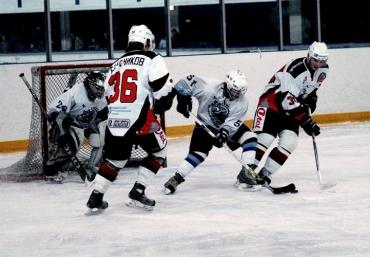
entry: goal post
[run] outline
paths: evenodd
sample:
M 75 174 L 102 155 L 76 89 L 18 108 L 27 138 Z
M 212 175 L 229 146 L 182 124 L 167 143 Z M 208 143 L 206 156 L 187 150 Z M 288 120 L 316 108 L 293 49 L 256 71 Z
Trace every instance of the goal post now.
M 48 134 L 49 126 L 45 116 L 43 116 L 37 103 L 33 99 L 32 106 L 32 110 L 29 134 L 29 144 L 26 154 L 22 159 L 10 166 L 5 168 L 0 168 L 0 181 L 29 181 L 43 178 L 45 165 L 48 157 L 48 151 L 49 147 Z M 38 97 L 44 109 L 58 96 L 78 82 L 82 82 L 88 72 L 95 71 L 106 72 L 112 63 L 91 63 L 87 64 L 73 64 L 51 65 L 36 66 L 31 68 L 32 80 L 32 89 Z M 129 165 L 135 165 L 148 155 L 141 147 L 133 145 L 131 157 L 130 156 Z M 79 160 L 84 164 L 88 162 L 92 147 L 85 141 L 76 155 Z M 165 119 L 163 114 L 159 118 L 164 131 L 165 129 Z

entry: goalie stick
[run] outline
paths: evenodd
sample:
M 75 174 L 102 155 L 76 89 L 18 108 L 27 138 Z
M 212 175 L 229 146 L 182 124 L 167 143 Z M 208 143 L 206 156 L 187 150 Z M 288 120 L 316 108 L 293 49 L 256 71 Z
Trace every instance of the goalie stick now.
M 298 192 L 296 188 L 294 183 L 291 183 L 285 186 L 279 187 L 273 187 L 268 184 L 266 183 L 262 185 L 264 187 L 271 191 L 274 194 L 294 193 Z M 195 120 L 208 134 L 214 138 L 216 137 L 214 133 L 204 124 L 204 122 L 199 119 L 196 115 L 191 112 L 188 113 L 195 119 Z M 234 158 L 236 160 L 242 165 L 244 166 L 239 159 L 232 150 L 228 147 L 226 143 L 223 143 L 223 148 L 229 152 Z M 255 177 L 258 176 L 254 171 L 252 175 Z
M 93 180 L 90 176 L 86 171 L 79 160 L 78 159 L 75 154 L 73 154 L 72 150 L 69 144 L 67 143 L 62 146 L 63 151 L 68 155 L 72 164 L 76 169 L 79 175 L 83 181 L 87 184 L 88 184 Z M 23 73 L 22 73 L 18 76 L 21 78 L 31 94 L 33 98 L 39 106 L 42 117 L 43 115 L 47 122 L 48 120 L 48 116 L 46 111 L 42 105 L 42 104 L 36 93 L 33 90 L 30 84 Z

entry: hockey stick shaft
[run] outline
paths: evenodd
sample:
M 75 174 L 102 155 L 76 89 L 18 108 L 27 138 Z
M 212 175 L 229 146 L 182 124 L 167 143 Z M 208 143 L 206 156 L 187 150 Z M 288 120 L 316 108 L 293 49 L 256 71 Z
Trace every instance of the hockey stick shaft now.
M 40 100 L 36 94 L 33 90 L 32 87 L 26 78 L 23 72 L 19 76 L 23 81 L 27 88 L 38 105 L 43 116 L 47 119 L 48 116 L 45 110 L 42 105 L 41 101 Z
M 289 184 L 289 185 L 278 188 L 270 186 L 270 185 L 266 183 L 261 185 L 269 190 L 274 194 L 280 194 L 284 193 L 297 192 L 294 184 Z M 194 113 L 190 112 L 189 113 L 195 120 L 208 134 L 214 138 L 217 136 L 204 124 L 204 122 L 199 119 Z M 245 165 L 241 163 L 241 161 L 235 154 L 227 145 L 225 142 L 222 147 L 227 150 L 234 158 L 237 162 L 243 166 Z M 253 170 L 249 169 L 254 177 L 258 176 Z
M 195 120 L 208 134 L 214 138 L 217 136 L 204 124 L 204 122 L 199 119 L 196 115 L 191 112 L 188 113 L 195 119 Z M 223 148 L 227 150 L 234 158 L 235 159 L 240 163 L 241 163 L 239 159 L 234 153 L 227 145 L 226 143 L 223 143 Z M 256 176 L 255 172 L 253 175 Z M 242 165 L 244 166 L 243 163 Z
M 63 144 L 63 149 L 65 152 L 70 158 L 70 160 L 72 164 L 77 170 L 77 171 L 84 182 L 86 177 L 89 181 L 89 177 L 86 171 L 83 167 L 81 163 L 73 152 L 68 144 Z M 24 74 L 25 73 L 21 73 L 19 76 L 22 80 L 28 89 L 34 99 L 38 105 L 42 115 L 43 115 L 46 120 L 47 121 L 48 121 L 48 117 L 47 113 L 42 104 L 39 98 L 32 88 L 31 84 L 29 83 Z
M 312 134 L 311 137 L 312 137 L 313 147 L 315 159 L 317 173 L 318 181 L 320 184 L 321 186 L 322 182 L 322 178 L 320 170 L 318 154 L 317 146 L 314 134 Z

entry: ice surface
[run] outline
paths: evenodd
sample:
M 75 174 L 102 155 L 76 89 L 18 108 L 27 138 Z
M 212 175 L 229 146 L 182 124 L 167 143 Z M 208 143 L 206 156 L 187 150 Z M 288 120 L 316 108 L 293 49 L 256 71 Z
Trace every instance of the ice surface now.
M 269 191 L 253 192 L 240 192 L 232 186 L 241 167 L 224 149 L 214 149 L 205 163 L 188 176 L 175 195 L 168 196 L 161 194 L 162 185 L 175 171 L 176 167 L 187 153 L 189 138 L 171 140 L 168 147 L 169 167 L 160 171 L 147 191 L 148 195 L 158 201 L 153 213 L 128 208 L 124 205 L 136 175 L 136 169 L 121 170 L 119 178 L 110 188 L 105 197 L 111 206 L 101 215 L 88 217 L 84 215 L 90 190 L 80 183 L 71 182 L 59 185 L 47 184 L 43 182 L 15 183 L 0 183 L 1 206 L 0 211 L 0 257 L 65 257 L 69 256 L 88 257 L 120 256 L 135 257 L 198 257 L 241 257 L 252 256 L 297 257 L 370 256 L 370 155 L 370 123 L 325 126 L 317 140 L 321 170 L 324 181 L 338 183 L 335 187 L 328 190 L 320 190 L 316 175 L 316 170 L 311 137 L 302 134 L 297 148 L 284 167 L 274 175 L 272 185 L 279 186 L 294 182 L 299 190 L 299 194 L 274 195 Z M 22 154 L 0 155 L 0 166 L 4 167 L 21 158 Z

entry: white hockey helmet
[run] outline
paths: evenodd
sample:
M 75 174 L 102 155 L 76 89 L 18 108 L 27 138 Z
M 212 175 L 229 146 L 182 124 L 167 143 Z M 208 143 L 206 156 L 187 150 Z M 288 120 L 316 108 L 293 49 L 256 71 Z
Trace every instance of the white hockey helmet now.
M 328 59 L 328 49 L 326 44 L 322 42 L 318 42 L 314 41 L 310 46 L 308 49 L 308 57 L 311 58 L 315 59 L 319 61 L 325 61 L 325 63 Z
M 153 34 L 149 28 L 145 25 L 133 25 L 130 29 L 128 36 L 128 42 L 139 42 L 143 44 L 145 49 L 146 46 L 148 50 L 153 51 L 155 48 L 155 38 Z
M 231 100 L 237 99 L 239 97 L 245 94 L 247 90 L 247 87 L 248 83 L 246 78 L 244 74 L 239 70 L 232 70 L 234 71 L 229 71 L 226 75 L 225 81 L 226 85 L 226 89 L 228 97 Z

